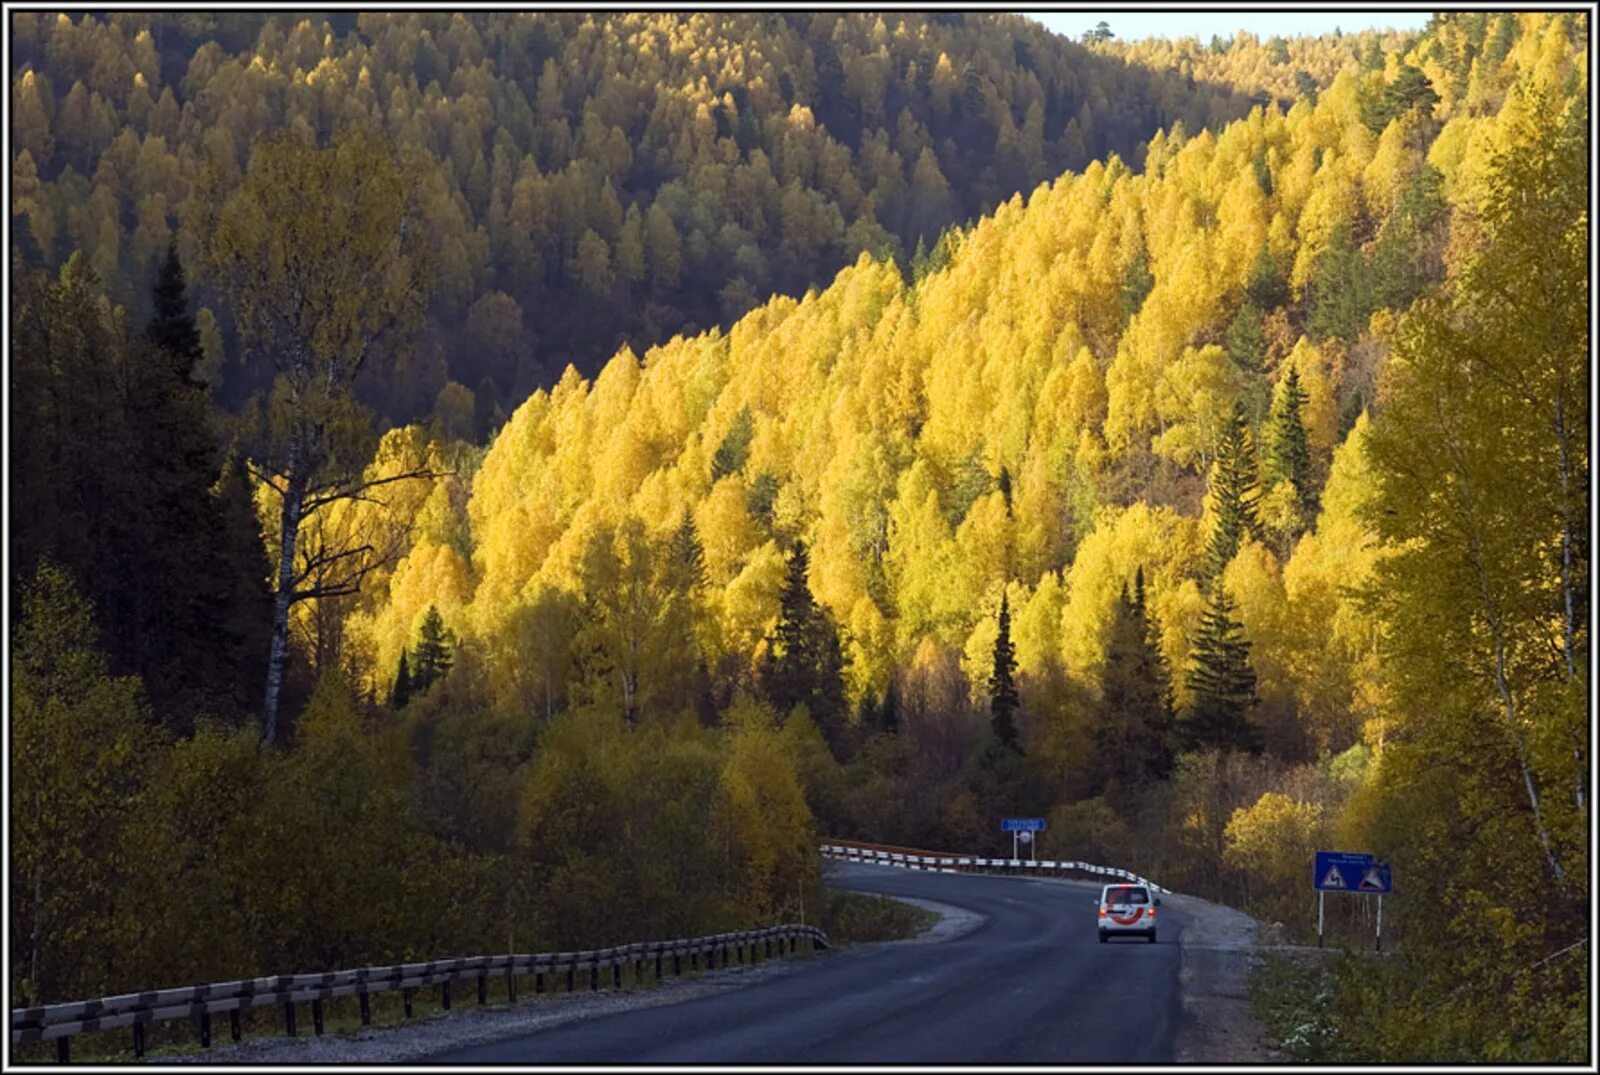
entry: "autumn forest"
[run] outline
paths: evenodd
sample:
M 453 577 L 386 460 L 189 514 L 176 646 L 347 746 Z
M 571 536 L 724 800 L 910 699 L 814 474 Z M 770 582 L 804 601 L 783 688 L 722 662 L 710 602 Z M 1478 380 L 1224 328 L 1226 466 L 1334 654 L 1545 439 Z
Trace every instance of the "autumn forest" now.
M 820 836 L 986 854 L 1008 848 L 999 816 L 1042 816 L 1051 853 L 1121 866 L 1314 939 L 1313 850 L 1365 847 L 1403 877 L 1384 915 L 1397 955 L 1340 977 L 1329 1010 L 1345 1061 L 1581 1060 L 1588 1055 L 1589 808 L 1589 25 L 1584 12 L 1439 14 L 1418 32 L 1075 43 L 1021 16 L 957 14 L 68 14 L 10 12 L 11 985 L 17 1004 L 458 952 L 543 951 L 796 921 L 823 905 Z M 1333 929 L 1358 936 L 1367 911 L 1339 908 Z

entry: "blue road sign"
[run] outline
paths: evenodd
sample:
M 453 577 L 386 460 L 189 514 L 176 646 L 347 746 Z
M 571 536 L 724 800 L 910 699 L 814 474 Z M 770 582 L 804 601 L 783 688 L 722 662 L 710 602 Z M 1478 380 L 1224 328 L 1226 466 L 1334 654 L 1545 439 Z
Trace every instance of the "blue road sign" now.
M 1002 831 L 1011 832 L 1025 832 L 1042 831 L 1046 828 L 1044 819 L 1036 818 L 1004 818 L 1002 822 Z
M 1359 887 L 1367 871 L 1375 865 L 1371 854 L 1318 850 L 1315 855 L 1313 882 L 1315 888 L 1327 891 L 1355 892 L 1360 891 L 1380 891 L 1377 889 L 1363 889 Z

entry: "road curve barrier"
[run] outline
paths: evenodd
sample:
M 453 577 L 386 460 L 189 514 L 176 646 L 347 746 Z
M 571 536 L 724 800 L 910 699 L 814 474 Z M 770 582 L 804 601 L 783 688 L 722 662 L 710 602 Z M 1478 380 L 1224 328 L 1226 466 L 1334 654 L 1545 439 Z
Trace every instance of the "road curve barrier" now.
M 15 1009 L 11 1013 L 12 1046 L 56 1040 L 58 1062 L 69 1061 L 69 1039 L 78 1033 L 132 1027 L 135 1055 L 143 1057 L 146 1026 L 171 1020 L 192 1020 L 202 1047 L 211 1046 L 211 1016 L 227 1013 L 233 1042 L 241 1040 L 241 1011 L 259 1007 L 282 1006 L 286 1034 L 296 1035 L 296 1004 L 310 1003 L 315 1035 L 323 1034 L 323 1002 L 339 997 L 358 996 L 362 1025 L 371 1025 L 370 995 L 400 990 L 408 1018 L 417 989 L 439 985 L 442 1008 L 451 1008 L 451 986 L 455 981 L 476 979 L 478 1004 L 486 1003 L 489 978 L 506 978 L 508 999 L 515 1002 L 518 977 L 535 976 L 535 992 L 544 992 L 547 976 L 556 982 L 563 977 L 569 993 L 585 975 L 588 989 L 599 990 L 602 971 L 610 970 L 611 986 L 620 987 L 622 967 L 631 966 L 638 982 L 652 964 L 658 982 L 665 971 L 681 975 L 685 963 L 697 970 L 792 954 L 802 942 L 821 949 L 829 946 L 826 934 L 816 926 L 789 924 L 774 927 L 686 939 L 650 942 L 574 952 L 466 957 L 306 974 L 272 976 Z
M 943 852 L 897 850 L 885 845 L 877 845 L 854 841 L 831 840 L 820 845 L 822 857 L 852 862 L 940 872 L 1023 873 L 1061 875 L 1071 872 L 1085 873 L 1145 885 L 1155 892 L 1166 893 L 1170 890 L 1128 870 L 1077 861 L 1040 860 L 982 857 Z

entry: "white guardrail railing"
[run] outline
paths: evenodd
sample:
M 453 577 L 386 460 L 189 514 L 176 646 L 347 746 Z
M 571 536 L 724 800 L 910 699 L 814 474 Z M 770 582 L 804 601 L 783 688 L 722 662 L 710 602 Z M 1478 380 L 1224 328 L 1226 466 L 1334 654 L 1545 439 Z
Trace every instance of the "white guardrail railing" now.
M 1104 877 L 1116 878 L 1144 885 L 1157 892 L 1166 893 L 1170 890 L 1128 870 L 1101 866 L 1081 861 L 993 858 L 952 854 L 920 854 L 905 852 L 895 852 L 843 843 L 824 843 L 819 850 L 824 857 L 853 862 L 946 873 L 1007 871 L 1013 872 L 1058 874 L 1068 872 L 1082 872 Z

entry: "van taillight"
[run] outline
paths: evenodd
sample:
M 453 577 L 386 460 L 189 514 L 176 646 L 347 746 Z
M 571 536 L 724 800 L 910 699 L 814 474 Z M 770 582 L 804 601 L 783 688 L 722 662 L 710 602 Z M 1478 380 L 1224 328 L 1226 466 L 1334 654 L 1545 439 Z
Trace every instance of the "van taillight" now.
M 1106 908 L 1102 906 L 1099 911 L 1099 917 L 1103 919 L 1107 916 L 1107 912 Z

